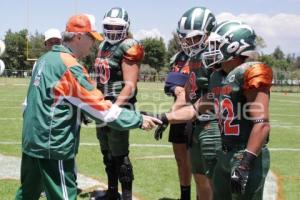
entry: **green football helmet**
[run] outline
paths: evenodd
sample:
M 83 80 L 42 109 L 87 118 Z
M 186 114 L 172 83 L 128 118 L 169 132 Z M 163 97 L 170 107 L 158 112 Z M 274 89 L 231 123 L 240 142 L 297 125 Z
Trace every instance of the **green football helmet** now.
M 193 7 L 185 12 L 180 19 L 178 23 L 177 32 L 180 41 L 180 45 L 185 54 L 191 57 L 197 54 L 205 49 L 205 41 L 208 35 L 213 28 L 216 24 L 216 19 L 213 13 L 208 9 L 204 7 Z
M 232 21 L 225 21 L 216 26 L 212 31 L 206 42 L 207 46 L 206 51 L 202 53 L 204 65 L 208 68 L 212 67 L 216 64 L 228 61 L 238 56 L 244 56 L 250 58 L 255 58 L 258 54 L 256 50 L 256 35 L 253 29 L 248 25 L 239 21 L 230 20 Z
M 126 38 L 128 33 L 129 25 L 130 27 L 130 22 L 128 14 L 126 10 L 122 8 L 118 7 L 114 7 L 109 10 L 104 16 L 104 18 L 102 22 L 103 26 L 103 31 L 105 38 L 105 40 L 109 42 L 110 44 L 114 44 Z

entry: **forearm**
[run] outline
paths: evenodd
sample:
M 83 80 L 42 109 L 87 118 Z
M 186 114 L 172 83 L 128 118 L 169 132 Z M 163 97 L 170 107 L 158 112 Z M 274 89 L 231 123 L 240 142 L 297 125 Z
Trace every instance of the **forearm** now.
M 176 96 L 174 104 L 172 106 L 171 110 L 174 111 L 175 111 L 185 106 L 186 106 L 187 103 L 185 95 L 185 92 L 183 88 L 178 86 L 177 88 L 176 86 L 175 92 L 175 96 Z
M 197 115 L 197 114 L 193 105 L 186 105 L 178 110 L 168 113 L 166 113 L 167 118 L 170 124 L 177 124 L 187 122 L 195 119 Z
M 249 138 L 247 145 L 247 150 L 257 155 L 260 153 L 263 146 L 265 144 L 269 134 L 270 128 L 270 127 L 269 123 L 259 123 L 254 125 Z
M 254 122 L 254 124 L 249 137 L 247 145 L 247 150 L 256 154 L 257 156 L 260 152 L 262 147 L 266 142 L 270 130 L 269 119 L 269 92 L 267 91 L 263 88 L 264 89 L 258 89 L 249 91 L 247 94 L 247 98 L 250 106 L 249 107 L 249 112 L 250 116 Z
M 122 109 L 122 110 L 119 116 L 113 121 L 107 123 L 108 126 L 114 129 L 121 130 L 127 130 L 141 127 L 141 126 L 143 122 L 142 115 L 138 112 L 126 109 Z
M 130 98 L 134 95 L 136 88 L 137 87 L 132 85 L 126 84 L 125 85 L 118 96 L 115 102 L 115 104 L 120 106 L 123 105 L 127 104 Z

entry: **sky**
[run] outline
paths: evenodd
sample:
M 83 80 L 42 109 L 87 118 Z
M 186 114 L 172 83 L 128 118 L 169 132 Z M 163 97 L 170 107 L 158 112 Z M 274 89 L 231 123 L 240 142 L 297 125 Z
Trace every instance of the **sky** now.
M 265 40 L 267 46 L 262 52 L 271 54 L 278 45 L 286 53 L 294 53 L 300 56 L 300 0 L 201 0 L 147 0 L 78 0 L 0 0 L 1 9 L 0 14 L 0 39 L 4 39 L 4 36 L 7 30 L 18 31 L 25 28 L 29 29 L 32 35 L 35 31 L 43 32 L 50 28 L 57 28 L 63 31 L 65 27 L 66 22 L 71 15 L 79 13 L 85 13 L 92 14 L 96 17 L 98 30 L 102 32 L 101 21 L 106 11 L 115 6 L 122 7 L 128 11 L 131 22 L 130 30 L 136 39 L 142 39 L 146 37 L 163 37 L 166 42 L 172 37 L 172 32 L 176 30 L 177 23 L 183 13 L 190 8 L 196 6 L 203 6 L 209 8 L 214 13 L 217 18 L 218 22 L 230 19 L 239 19 L 247 23 L 254 28 L 257 34 Z

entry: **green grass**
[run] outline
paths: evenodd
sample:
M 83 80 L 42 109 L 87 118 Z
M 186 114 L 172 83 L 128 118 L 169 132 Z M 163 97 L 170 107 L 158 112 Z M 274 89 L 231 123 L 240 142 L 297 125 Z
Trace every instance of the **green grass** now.
M 165 197 L 174 199 L 179 197 L 179 189 L 176 164 L 174 159 L 139 159 L 144 156 L 167 155 L 172 155 L 172 147 L 148 147 L 134 146 L 130 148 L 130 153 L 134 168 L 135 175 L 134 188 L 134 193 L 143 199 L 148 200 L 159 199 Z M 300 149 L 300 94 L 294 93 L 272 93 L 270 109 L 272 130 L 271 131 L 269 147 L 274 148 L 295 148 Z M 0 78 L 0 142 L 21 142 L 22 116 L 21 105 L 26 94 L 28 79 L 14 79 Z M 271 169 L 276 173 L 279 178 L 282 189 L 281 198 L 289 200 L 296 200 L 300 199 L 300 151 L 271 151 Z M 106 178 L 104 169 L 93 125 L 82 129 L 81 136 L 81 143 L 95 143 L 94 146 L 81 145 L 79 151 L 77 158 L 78 169 L 80 173 L 106 182 Z M 162 84 L 158 83 L 139 83 L 139 91 L 137 109 L 144 110 L 165 111 L 169 109 L 172 99 L 163 94 Z M 133 130 L 130 136 L 130 140 L 131 144 L 169 144 L 167 141 L 167 134 L 158 142 L 153 139 L 153 131 L 147 132 L 139 130 Z M 13 199 L 16 190 L 20 183 L 15 180 L 0 180 L 0 200 Z M 21 155 L 21 145 L 0 144 L 0 154 L 17 156 Z M 193 184 L 193 197 L 195 196 L 194 189 L 196 189 Z M 78 199 L 89 199 L 86 197 L 81 197 Z

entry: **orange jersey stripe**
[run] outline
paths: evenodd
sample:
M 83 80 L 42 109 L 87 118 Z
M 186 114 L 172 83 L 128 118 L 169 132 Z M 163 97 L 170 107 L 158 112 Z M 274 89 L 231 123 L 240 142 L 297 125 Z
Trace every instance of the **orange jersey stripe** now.
M 127 60 L 137 62 L 141 62 L 144 56 L 144 50 L 142 46 L 138 44 L 136 45 L 135 45 L 128 49 L 125 53 L 123 58 Z
M 74 76 L 70 70 L 68 69 L 61 78 L 58 84 L 57 83 L 54 89 L 55 101 L 56 102 L 57 102 L 61 96 L 66 97 L 74 97 L 78 99 L 83 103 L 84 103 L 97 110 L 102 111 L 109 109 L 112 105 L 113 104 L 109 101 L 104 100 L 104 96 L 103 95 L 100 91 L 96 89 L 95 85 L 96 85 L 94 81 L 92 81 L 88 74 L 86 69 L 79 64 L 74 57 L 73 57 L 69 54 L 62 53 L 61 56 L 65 65 L 69 68 L 73 66 L 78 66 L 82 67 L 82 69 L 84 76 L 83 76 L 87 81 L 89 83 L 90 89 L 88 89 L 82 86 Z
M 255 88 L 266 87 L 270 88 L 272 84 L 273 74 L 272 69 L 268 66 L 264 64 L 260 63 L 259 64 L 255 64 L 246 70 L 244 74 L 244 90 L 255 89 Z

